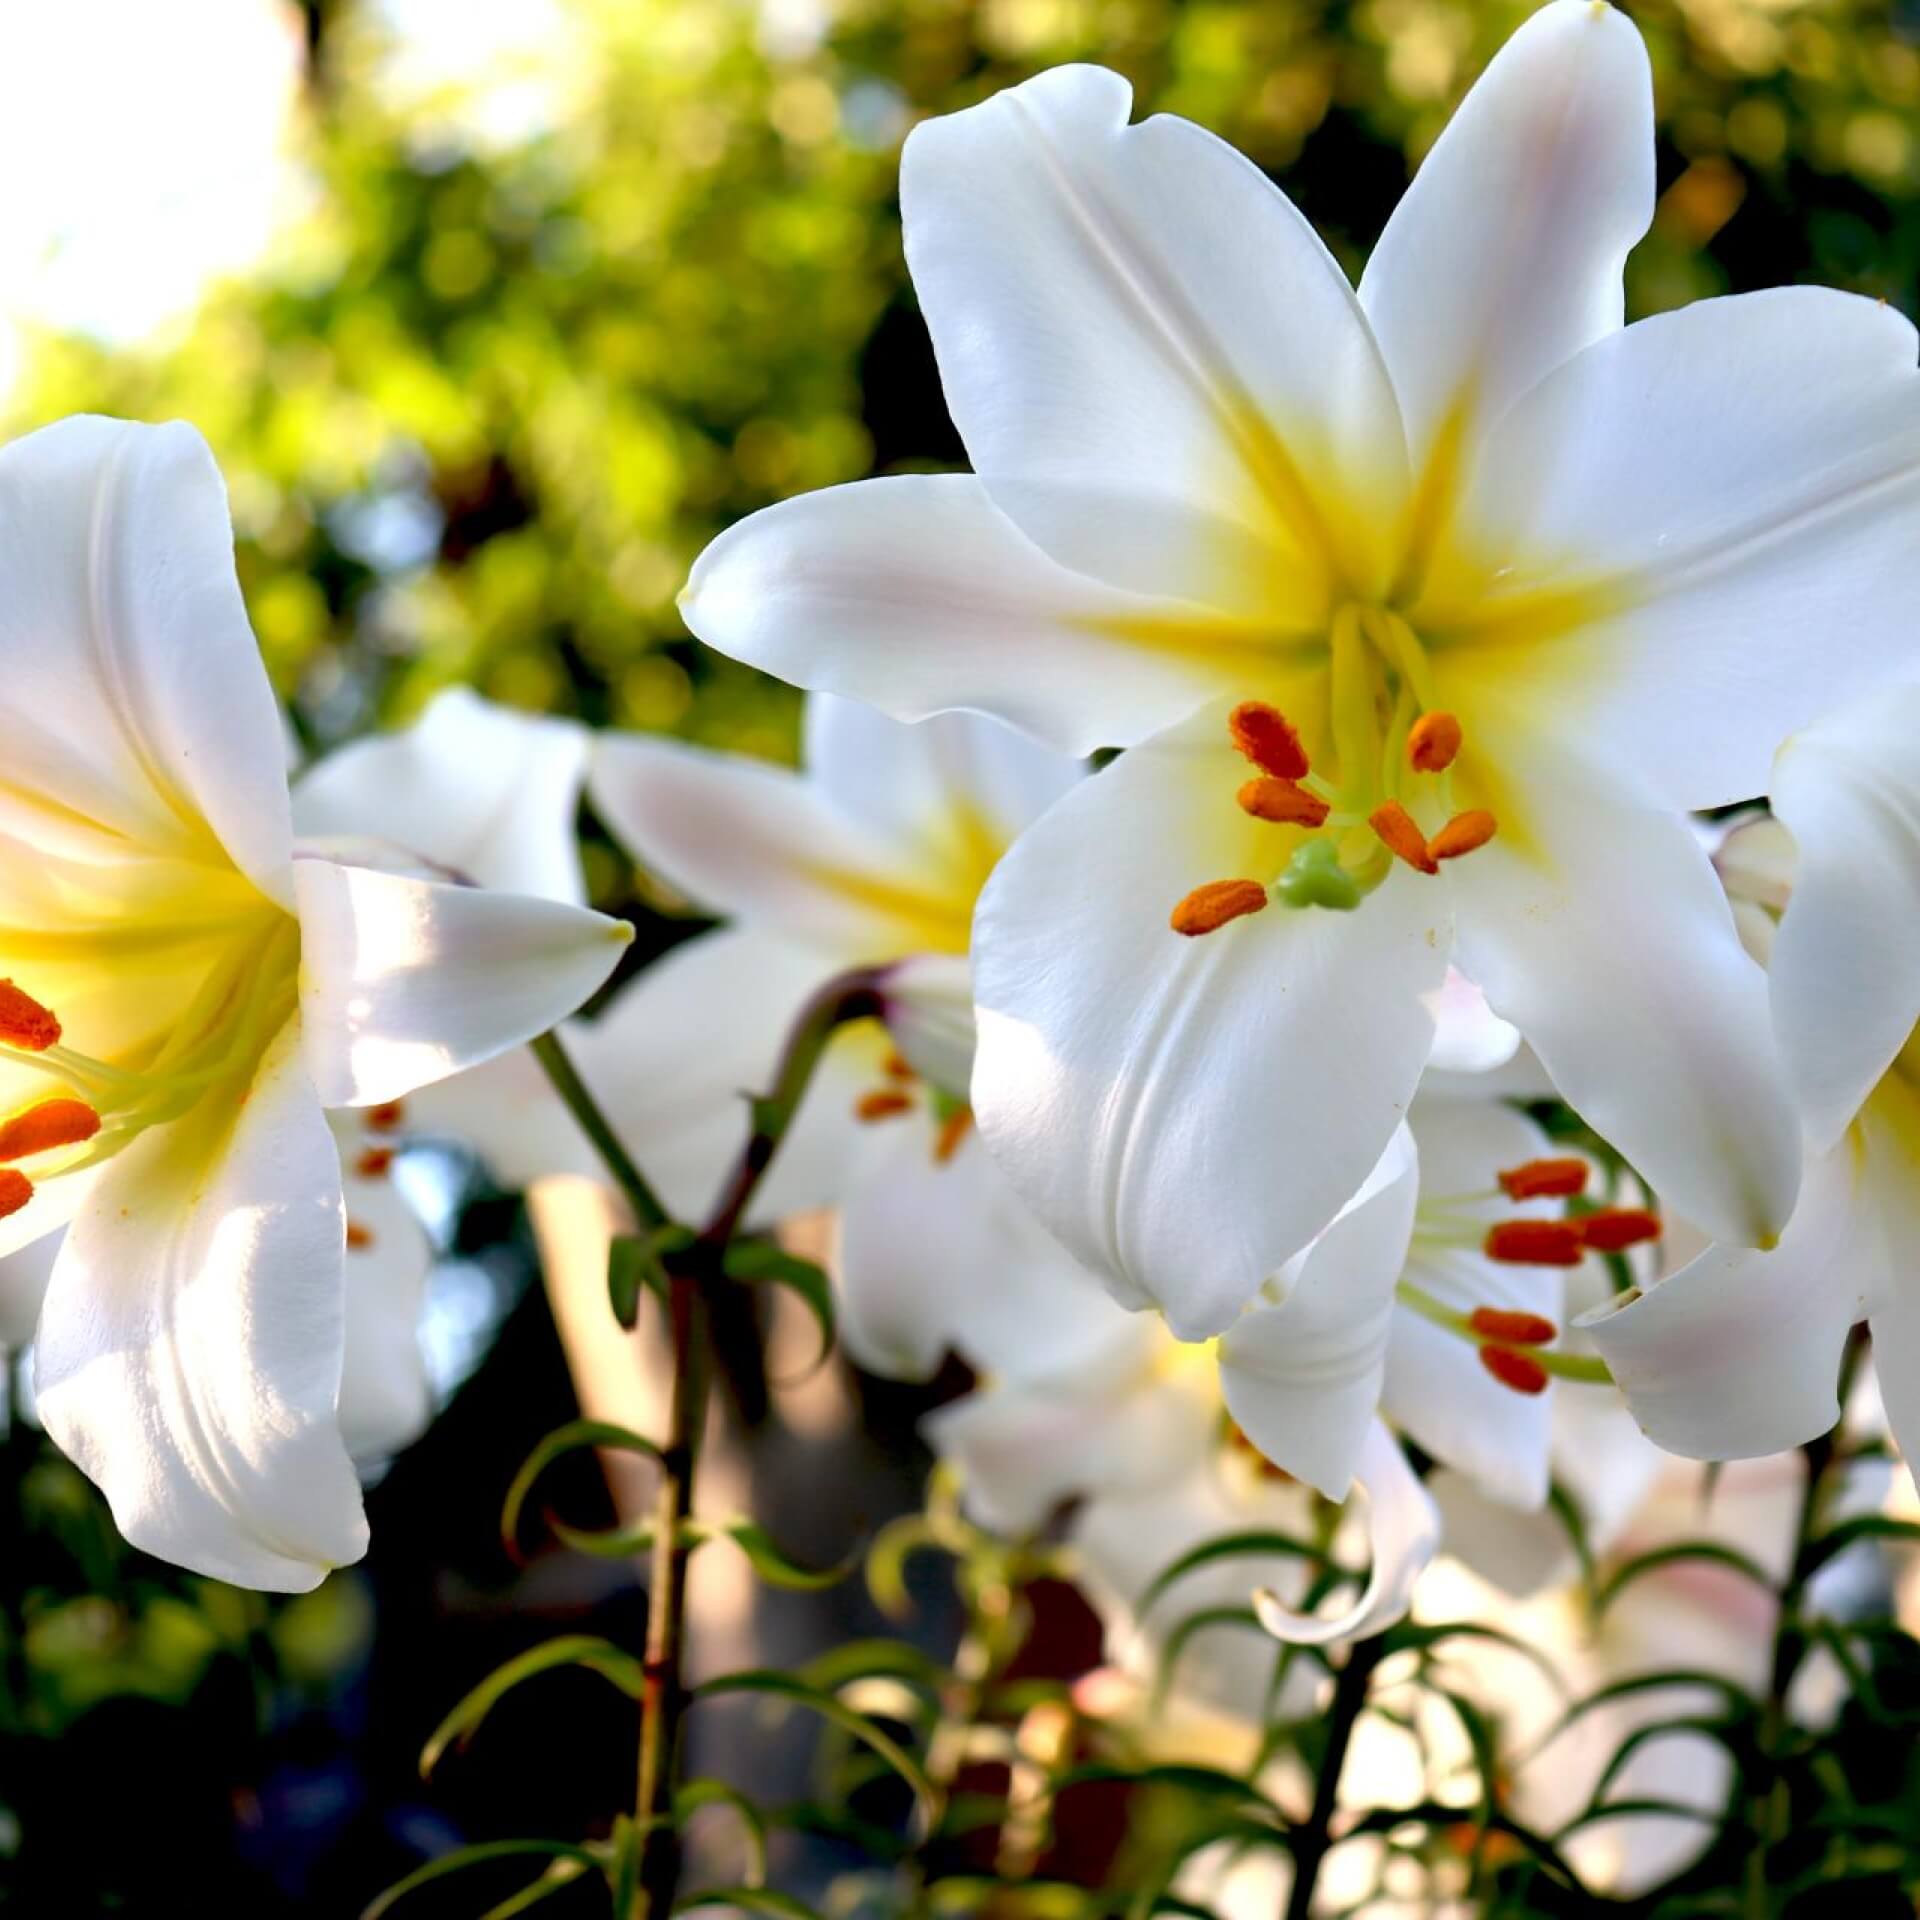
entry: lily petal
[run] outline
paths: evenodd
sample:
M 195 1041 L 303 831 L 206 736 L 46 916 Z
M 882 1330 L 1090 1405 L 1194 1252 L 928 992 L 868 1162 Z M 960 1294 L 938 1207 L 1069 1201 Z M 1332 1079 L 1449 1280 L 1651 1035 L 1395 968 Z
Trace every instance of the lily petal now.
M 42 1312 L 36 1350 L 36 1402 L 50 1434 L 105 1493 L 120 1531 L 135 1545 L 203 1574 L 266 1590 L 305 1591 L 366 1548 L 360 1491 L 335 1418 L 343 1354 L 343 1213 L 337 1152 L 303 1063 L 294 1022 L 270 1046 L 238 1110 L 202 1109 L 140 1137 L 109 1164 L 65 1241 Z
M 1683 817 L 1639 805 L 1567 753 L 1545 763 L 1514 742 L 1496 750 L 1521 799 L 1516 830 L 1452 865 L 1461 966 L 1483 987 L 1494 1009 L 1521 1029 L 1563 1096 L 1644 1174 L 1665 1203 L 1727 1243 L 1771 1243 L 1792 1211 L 1802 1162 L 1798 1125 L 1772 1033 L 1764 976 L 1742 948 L 1720 884 Z
M 264 894 L 289 906 L 291 841 L 281 722 L 238 589 L 224 485 L 206 444 L 194 430 L 80 416 L 23 437 L 0 451 L 0 573 L 9 583 L 0 612 L 0 649 L 8 690 L 0 731 L 9 784 L 0 804 L 0 830 L 41 851 L 83 861 L 123 861 L 128 850 L 195 863 L 232 861 Z
M 1660 1447 L 1696 1459 L 1735 1459 L 1784 1451 L 1828 1430 L 1840 1416 L 1836 1392 L 1840 1359 L 1849 1329 L 1867 1313 L 1866 1281 L 1849 1229 L 1856 1180 L 1845 1150 L 1812 1162 L 1800 1205 L 1779 1246 L 1770 1254 L 1717 1246 L 1642 1293 L 1622 1295 L 1577 1321 L 1605 1359 L 1643 1431 Z
M 902 158 L 901 193 L 908 261 L 933 338 L 947 401 L 973 462 L 999 505 L 1060 562 L 1113 583 L 1211 600 L 1217 541 L 1189 539 L 1190 557 L 1177 555 L 1165 527 L 1189 536 L 1195 508 L 1216 525 L 1239 526 L 1282 548 L 1308 575 L 1323 565 L 1326 536 L 1313 478 L 1331 463 L 1405 484 L 1399 424 L 1385 370 L 1345 275 L 1292 204 L 1242 155 L 1192 123 L 1162 115 L 1129 127 L 1130 87 L 1116 73 L 1066 65 L 913 131 Z
M 910 1119 L 892 1130 L 843 1207 L 839 1241 L 842 1345 L 858 1365 L 889 1378 L 930 1379 L 949 1349 L 997 1379 L 1053 1375 L 1112 1338 L 1127 1316 L 1027 1214 L 976 1137 L 968 1136 L 946 1156 L 937 1155 L 933 1130 Z
M 1419 1169 L 1411 1135 L 1402 1127 L 1355 1198 L 1282 1278 L 1287 1290 L 1283 1304 L 1254 1306 L 1230 1327 L 1219 1344 L 1220 1389 L 1233 1420 L 1266 1458 L 1335 1501 L 1345 1499 L 1379 1403 L 1394 1312 L 1394 1289 L 1406 1259 L 1419 1183 Z
M 715 649 L 801 686 L 852 696 L 908 722 L 954 707 L 985 711 L 1072 756 L 1133 742 L 1213 696 L 1246 686 L 1250 662 L 1271 648 L 1271 628 L 1190 601 L 1121 591 L 1055 563 L 1014 526 L 972 475 L 886 477 L 788 500 L 739 522 L 703 550 L 680 601 L 689 628 Z
M 1224 708 L 1214 707 L 1134 750 L 1072 791 L 1018 841 L 985 889 L 975 920 L 974 976 L 980 1029 L 972 1101 L 989 1146 L 1043 1223 L 1127 1305 L 1158 1304 L 1185 1339 L 1221 1332 L 1266 1279 L 1320 1230 L 1368 1176 L 1404 1113 L 1433 1037 L 1424 997 L 1440 987 L 1450 943 L 1444 890 L 1409 872 L 1392 876 L 1353 913 L 1274 906 L 1198 939 L 1169 931 L 1170 908 L 1199 883 L 1245 873 L 1266 879 L 1284 866 L 1288 841 L 1233 805 L 1245 765 L 1227 742 Z
M 1624 258 L 1650 225 L 1654 204 L 1654 137 L 1651 74 L 1641 35 L 1624 13 L 1586 0 L 1555 0 L 1532 15 L 1502 47 L 1429 152 L 1369 259 L 1359 296 L 1387 361 L 1418 466 L 1457 410 L 1468 409 L 1488 421 L 1577 351 L 1622 325 Z
M 1273 1593 L 1261 1590 L 1253 1596 L 1256 1614 L 1270 1635 L 1291 1644 L 1320 1646 L 1377 1635 L 1406 1615 L 1417 1580 L 1440 1547 L 1440 1514 L 1393 1437 L 1381 1423 L 1375 1421 L 1363 1442 L 1355 1478 L 1364 1493 L 1372 1563 L 1366 1587 L 1349 1611 L 1334 1617 L 1304 1614 L 1282 1605 Z
M 1498 688 L 1523 689 L 1615 765 L 1644 774 L 1671 805 L 1695 809 L 1751 799 L 1766 789 L 1771 752 L 1785 736 L 1857 692 L 1900 673 L 1912 660 L 1911 608 L 1920 592 L 1920 550 L 1910 536 L 1920 497 L 1920 356 L 1913 325 L 1887 304 L 1819 288 L 1784 288 L 1695 303 L 1615 332 L 1558 370 L 1511 410 L 1487 443 L 1464 517 L 1520 565 L 1506 606 L 1497 595 L 1478 611 L 1484 641 L 1455 650 L 1464 665 Z M 1562 595 L 1582 616 L 1576 630 L 1541 640 L 1528 622 Z M 1500 642 L 1503 619 L 1517 638 Z
M 471 883 L 584 905 L 586 897 L 574 822 L 586 769 L 589 735 L 579 724 L 499 707 L 462 687 L 439 693 L 416 722 L 404 731 L 356 740 L 304 772 L 294 790 L 294 820 L 302 836 L 379 835 Z
M 604 982 L 632 935 L 627 923 L 559 902 L 420 880 L 307 856 L 296 863 L 295 883 L 302 937 L 300 993 L 304 1046 L 314 1081 L 328 1107 L 384 1103 L 502 1052 L 552 1027 Z
M 1769 978 L 1775 1024 L 1811 1141 L 1824 1149 L 1837 1141 L 1920 1022 L 1920 754 L 1920 687 L 1882 688 L 1789 740 L 1776 757 L 1772 787 L 1774 813 L 1791 829 L 1798 854 L 1797 875 L 1771 950 Z

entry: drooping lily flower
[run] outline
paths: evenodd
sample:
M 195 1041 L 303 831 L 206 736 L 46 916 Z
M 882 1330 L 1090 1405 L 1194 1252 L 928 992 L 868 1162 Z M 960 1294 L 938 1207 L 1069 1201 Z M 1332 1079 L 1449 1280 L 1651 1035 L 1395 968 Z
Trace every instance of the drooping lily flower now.
M 1061 68 L 912 134 L 901 179 L 909 259 L 973 475 L 888 477 L 783 503 L 723 534 L 694 568 L 683 606 L 701 638 L 792 680 L 864 697 L 906 718 L 953 706 L 996 713 L 1069 750 L 1133 747 L 1024 837 L 983 897 L 974 954 L 982 1039 L 973 1100 L 986 1138 L 1043 1220 L 1128 1302 L 1158 1301 L 1186 1336 L 1216 1333 L 1366 1176 L 1413 1094 L 1448 953 L 1526 1035 L 1566 1096 L 1680 1211 L 1731 1243 L 1767 1245 L 1790 1214 L 1799 1170 L 1790 1106 L 1767 1040 L 1764 994 L 1682 811 L 1758 794 L 1774 742 L 1907 650 L 1920 486 L 1920 380 L 1913 327 L 1886 305 L 1807 287 L 1708 301 L 1623 328 L 1620 267 L 1654 205 L 1651 97 L 1645 50 L 1626 15 L 1591 0 L 1554 0 L 1520 27 L 1429 154 L 1354 291 L 1290 203 L 1231 149 L 1175 118 L 1130 124 L 1127 85 L 1090 67 Z
M 1016 1533 L 1036 1527 L 1066 1498 L 1161 1501 L 1193 1477 L 1218 1478 L 1225 1435 L 1253 1458 L 1337 1502 L 1359 1485 L 1367 1496 L 1375 1575 L 1359 1602 L 1333 1619 L 1297 1615 L 1274 1601 L 1262 1616 L 1280 1638 L 1323 1641 L 1376 1631 L 1403 1614 L 1413 1582 L 1438 1541 L 1438 1518 L 1387 1423 L 1509 1516 L 1541 1509 L 1548 1494 L 1554 1374 L 1593 1370 L 1561 1337 L 1564 1280 L 1585 1270 L 1588 1253 L 1648 1243 L 1659 1223 L 1642 1209 L 1604 1209 L 1563 1217 L 1561 1205 L 1588 1184 L 1584 1160 L 1544 1156 L 1538 1131 L 1504 1104 L 1447 1097 L 1421 1103 L 1367 1183 L 1319 1239 L 1280 1273 L 1216 1344 L 1177 1342 L 1156 1316 L 1126 1313 L 1094 1295 L 1094 1281 L 1061 1249 L 1035 1248 L 1022 1269 L 1017 1303 L 980 1288 L 931 1302 L 896 1295 L 896 1311 L 925 1316 L 927 1346 L 951 1345 L 985 1376 L 979 1390 L 929 1417 L 927 1438 L 962 1469 L 969 1506 L 985 1524 Z M 1581 1385 L 1570 1392 L 1619 1404 L 1610 1390 Z
M 341 1420 L 348 1224 L 339 1154 L 323 1108 L 377 1105 L 527 1038 L 575 1006 L 610 970 L 630 930 L 581 909 L 461 886 L 295 843 L 280 721 L 237 590 L 224 490 L 204 443 L 189 429 L 76 418 L 0 451 L 0 649 L 11 687 L 0 727 L 7 769 L 0 830 L 0 1253 L 67 1226 L 37 1322 L 37 1402 L 50 1433 L 103 1490 L 130 1541 L 199 1571 L 256 1586 L 303 1590 L 365 1549 L 365 1524 Z
M 1802 1103 L 1808 1155 L 1802 1204 L 1773 1253 L 1717 1246 L 1644 1293 L 1624 1295 L 1586 1321 L 1648 1435 L 1671 1451 L 1709 1460 L 1768 1453 L 1799 1444 L 1834 1425 L 1842 1351 L 1851 1327 L 1867 1320 L 1889 1423 L 1909 1462 L 1920 1442 L 1920 960 L 1920 687 L 1878 691 L 1789 739 L 1778 754 L 1770 793 L 1774 817 L 1734 829 L 1719 860 L 1748 938 L 1767 961 L 1774 1021 Z

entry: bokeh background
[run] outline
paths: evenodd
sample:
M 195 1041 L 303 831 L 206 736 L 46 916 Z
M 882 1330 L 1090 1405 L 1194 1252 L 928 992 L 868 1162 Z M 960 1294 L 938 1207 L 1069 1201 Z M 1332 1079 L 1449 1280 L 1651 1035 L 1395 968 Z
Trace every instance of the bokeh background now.
M 10 0 L 0 15 L 0 395 L 9 434 L 77 409 L 192 421 L 211 441 L 231 488 L 242 579 L 267 661 L 306 754 L 413 714 L 438 687 L 463 681 L 504 702 L 786 758 L 797 741 L 794 695 L 698 648 L 676 617 L 675 594 L 700 546 L 736 517 L 793 491 L 961 460 L 902 263 L 895 181 L 907 129 L 1061 60 L 1098 59 L 1132 78 L 1142 108 L 1184 113 L 1228 137 L 1276 177 L 1356 272 L 1423 149 L 1527 5 L 1497 0 L 427 0 Z M 455 1151 L 425 1145 L 401 1165 L 442 1251 L 425 1339 L 445 1412 L 372 1494 L 373 1556 L 307 1598 L 275 1602 L 180 1575 L 125 1550 L 91 1490 L 44 1445 L 16 1355 L 0 1478 L 0 1908 L 19 1913 L 346 1915 L 428 1853 L 468 1837 L 574 1831 L 628 1791 L 630 1732 L 623 1704 L 565 1676 L 501 1712 L 482 1746 L 423 1788 L 413 1758 L 439 1713 L 497 1660 L 562 1625 L 635 1638 L 641 1614 L 626 1569 L 542 1554 L 518 1568 L 496 1538 L 500 1492 L 536 1438 L 572 1413 L 572 1390 L 524 1210 Z M 1913 307 L 1920 260 L 1920 4 L 1913 0 L 1628 0 L 1656 65 L 1661 202 L 1627 277 L 1633 313 L 1780 281 L 1817 280 Z M 736 1369 L 742 1497 L 778 1501 L 795 1555 L 826 1561 L 917 1497 L 916 1394 L 845 1377 L 769 1397 L 750 1360 Z M 858 1593 L 755 1602 L 745 1583 L 694 1628 L 775 1660 L 872 1628 Z M 647 891 L 587 820 L 591 892 L 641 925 L 635 965 L 696 928 L 675 901 Z M 607 1489 L 584 1457 L 549 1496 L 577 1519 L 605 1518 Z M 772 1776 L 798 1760 L 758 1732 L 736 1745 Z M 917 1627 L 936 1645 L 951 1623 L 930 1588 Z M 1092 1629 L 1062 1601 L 1056 1644 Z

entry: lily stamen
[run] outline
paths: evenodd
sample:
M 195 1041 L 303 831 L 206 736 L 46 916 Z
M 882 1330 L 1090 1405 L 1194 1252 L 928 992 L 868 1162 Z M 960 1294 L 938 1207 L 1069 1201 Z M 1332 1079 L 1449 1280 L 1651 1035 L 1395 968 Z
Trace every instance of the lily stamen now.
M 1497 823 L 1493 814 L 1483 809 L 1472 809 L 1453 816 L 1426 844 L 1426 853 L 1435 861 L 1459 858 L 1484 846 L 1496 835 Z
M 1185 896 L 1172 910 L 1169 923 L 1175 932 L 1191 937 L 1210 933 L 1233 920 L 1262 910 L 1268 903 L 1268 890 L 1258 882 L 1244 879 L 1230 879 L 1205 883 Z
M 964 1141 L 973 1124 L 971 1106 L 961 1105 L 949 1112 L 941 1124 L 932 1149 L 934 1163 L 944 1165 L 950 1162 Z
M 1265 773 L 1281 780 L 1298 781 L 1307 775 L 1311 766 L 1297 731 L 1278 709 L 1262 701 L 1243 701 L 1228 715 L 1228 727 L 1234 746 Z
M 0 1218 L 8 1217 L 24 1208 L 33 1197 L 34 1189 L 32 1182 L 15 1168 L 0 1168 Z
M 1489 1228 L 1482 1246 L 1486 1257 L 1505 1264 L 1571 1267 L 1579 1264 L 1587 1248 L 1580 1222 L 1526 1219 L 1500 1222 Z
M 1649 1210 L 1636 1208 L 1608 1208 L 1582 1217 L 1574 1222 L 1586 1247 L 1599 1253 L 1614 1253 L 1660 1237 L 1663 1226 L 1658 1216 Z
M 41 1102 L 0 1123 L 0 1162 L 10 1162 L 90 1140 L 99 1133 L 102 1123 L 100 1114 L 84 1101 L 58 1096 Z
M 1529 1311 L 1482 1306 L 1475 1309 L 1468 1317 L 1469 1328 L 1492 1342 L 1520 1346 L 1541 1346 L 1557 1338 L 1559 1329 L 1551 1319 Z
M 1328 802 L 1290 780 L 1265 774 L 1247 781 L 1237 790 L 1236 801 L 1244 813 L 1267 822 L 1317 828 L 1325 824 L 1331 810 Z
M 1406 741 L 1406 759 L 1412 770 L 1422 773 L 1439 773 L 1450 767 L 1460 751 L 1464 733 L 1456 716 L 1444 709 L 1422 713 L 1409 730 Z
M 855 1104 L 854 1111 L 855 1118 L 862 1123 L 873 1123 L 903 1114 L 911 1110 L 914 1101 L 904 1092 L 889 1088 L 871 1091 L 860 1097 Z
M 1423 874 L 1432 875 L 1439 871 L 1425 837 L 1405 807 L 1398 800 L 1387 800 L 1368 815 L 1368 823 L 1377 837 L 1396 857 Z
M 1480 1361 L 1488 1373 L 1503 1385 L 1517 1392 L 1530 1396 L 1542 1393 L 1550 1382 L 1548 1372 L 1532 1354 L 1520 1352 L 1503 1346 L 1483 1345 L 1478 1350 Z
M 1590 1172 L 1589 1164 L 1579 1157 L 1538 1158 L 1499 1173 L 1497 1177 L 1501 1190 L 1513 1201 L 1552 1197 L 1561 1198 L 1577 1196 L 1584 1192 Z
M 40 1053 L 59 1042 L 62 1032 L 61 1023 L 51 1011 L 8 979 L 0 981 L 0 1044 L 32 1053 Z

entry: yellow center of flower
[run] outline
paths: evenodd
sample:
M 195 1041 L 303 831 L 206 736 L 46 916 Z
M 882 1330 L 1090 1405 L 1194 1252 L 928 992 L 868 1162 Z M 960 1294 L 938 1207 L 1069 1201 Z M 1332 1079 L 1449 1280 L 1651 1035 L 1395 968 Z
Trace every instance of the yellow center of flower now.
M 89 1013 L 127 1039 L 91 1053 L 70 1042 L 65 1023 L 27 984 L 0 980 L 0 1063 L 29 1070 L 11 1077 L 12 1109 L 0 1115 L 0 1215 L 16 1212 L 30 1200 L 35 1182 L 98 1165 L 151 1127 L 176 1121 L 209 1101 L 228 1114 L 237 1111 L 266 1048 L 296 1009 L 299 929 L 294 918 L 256 896 L 243 915 L 189 941 L 192 973 L 183 985 L 173 966 L 156 961 L 152 976 L 104 934 L 81 967 L 68 952 L 49 971 L 76 995 L 83 1031 Z M 53 1082 L 53 1089 L 29 1088 L 36 1077 Z

